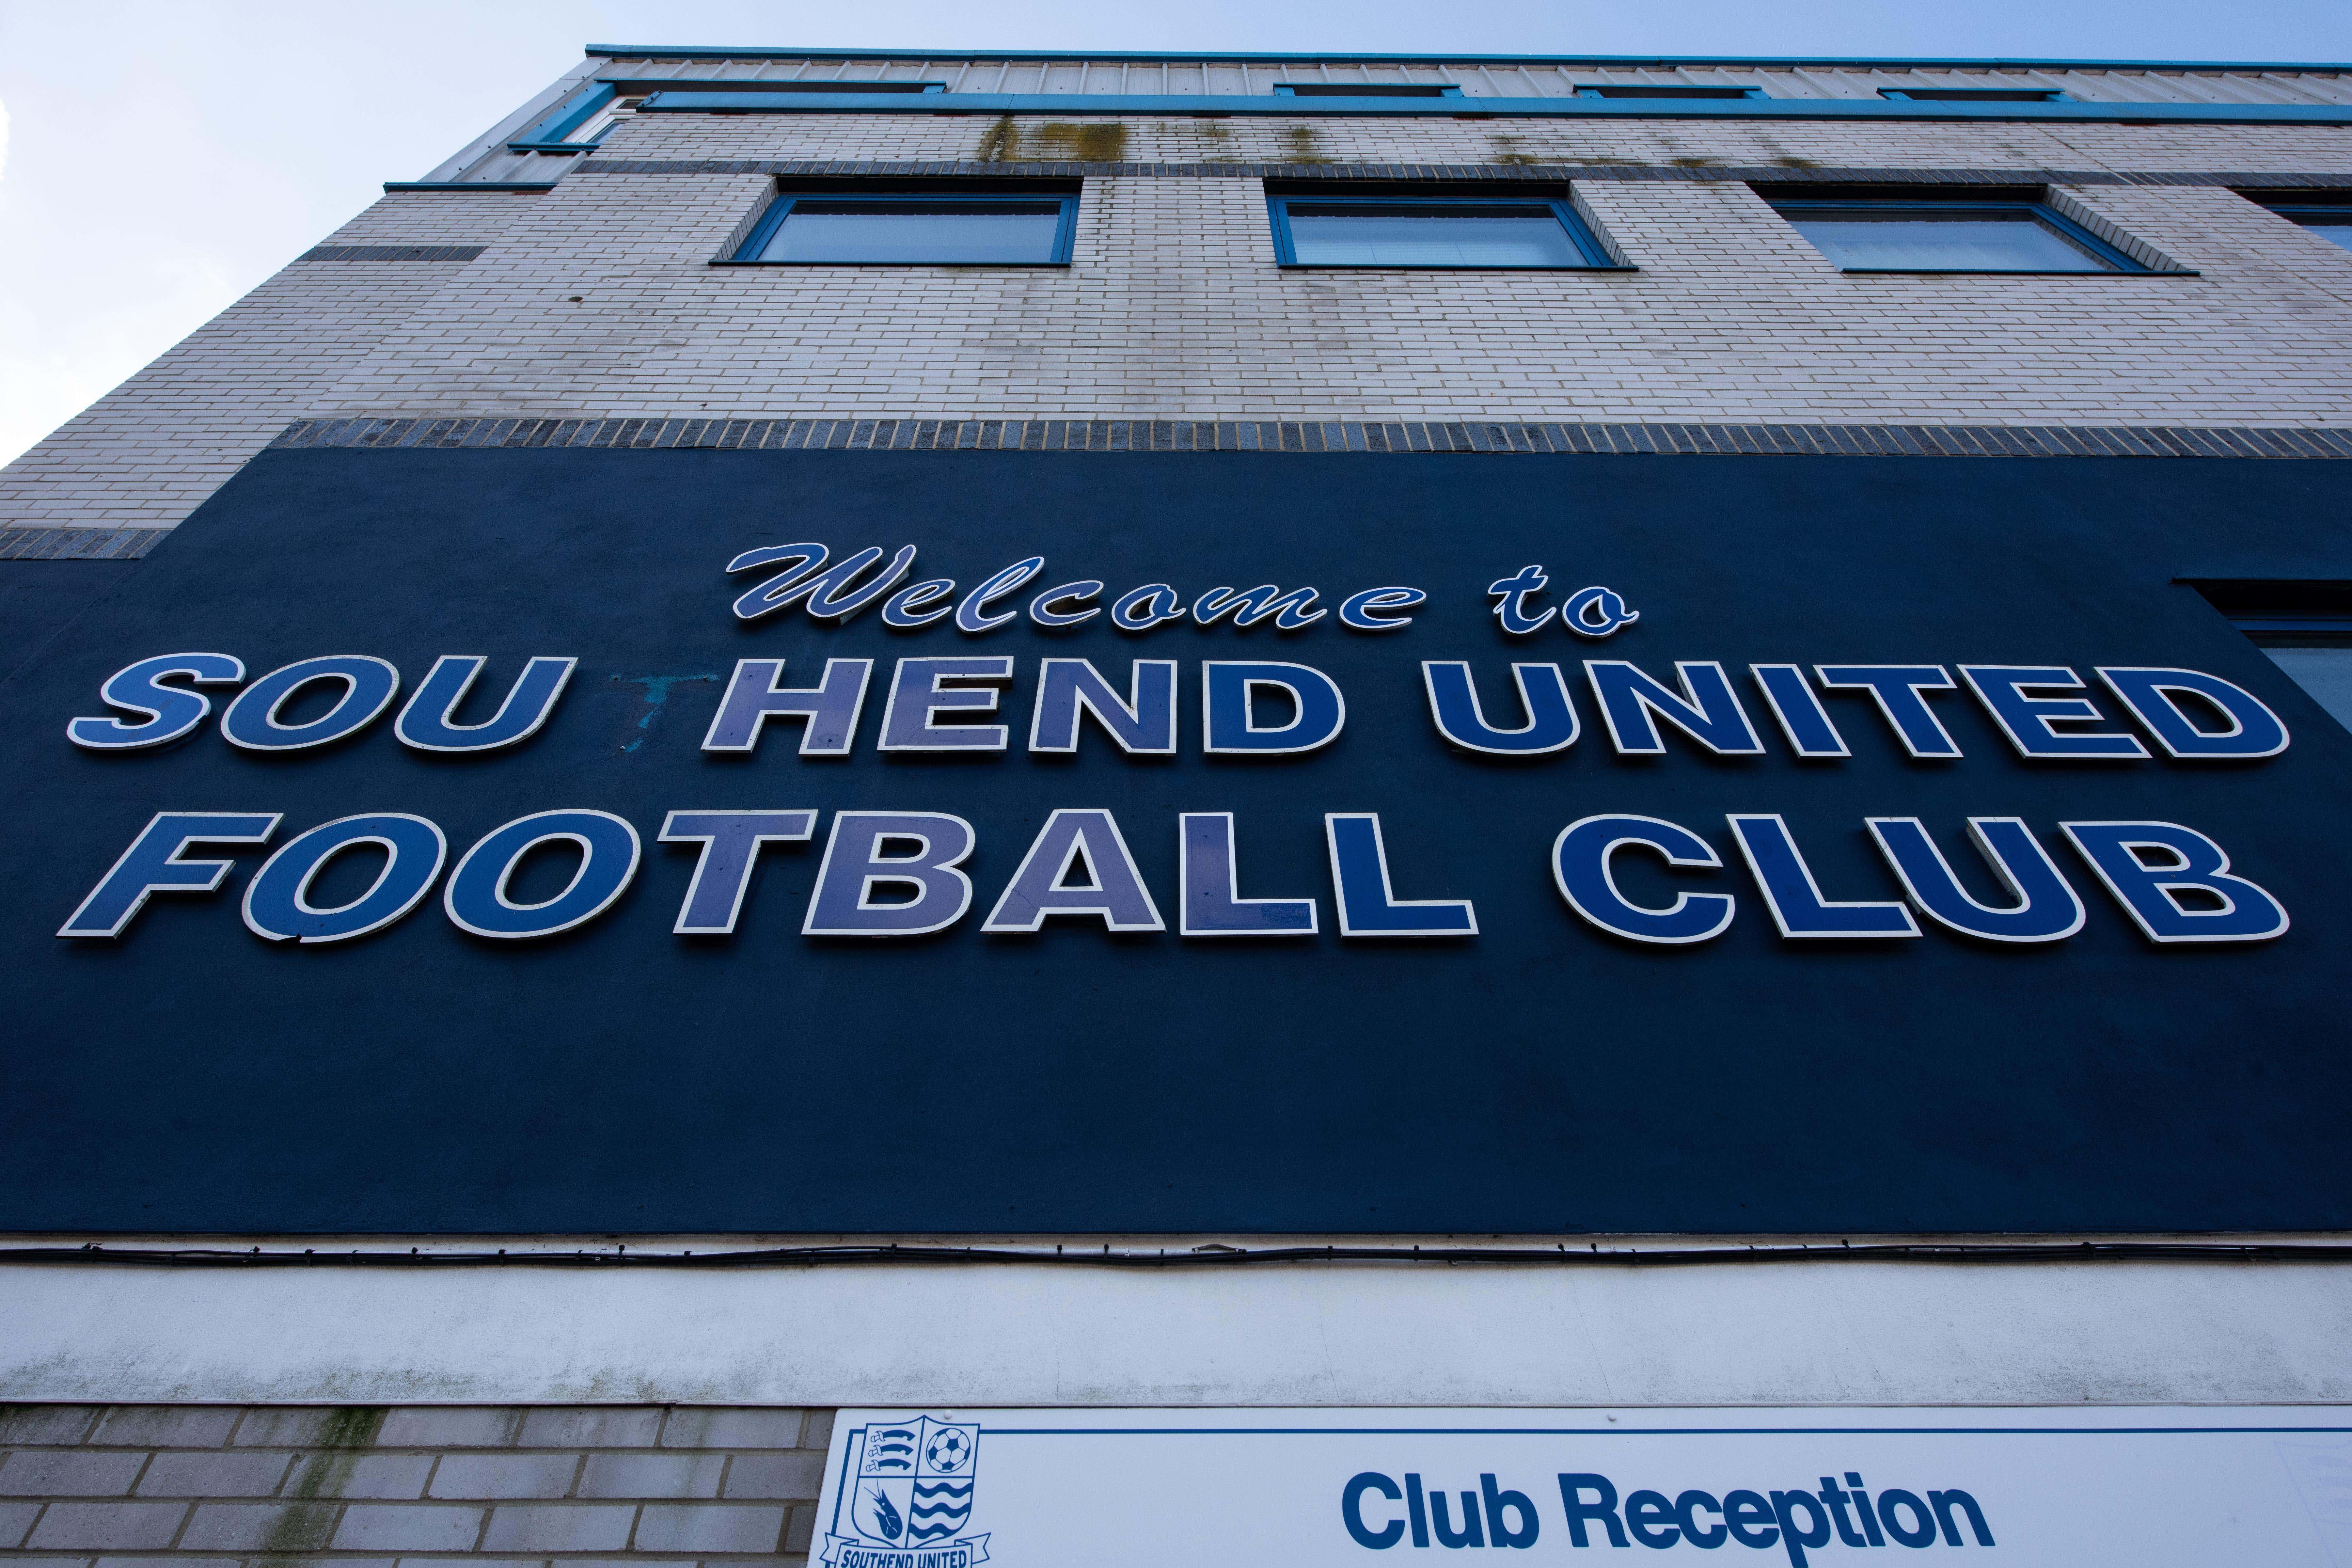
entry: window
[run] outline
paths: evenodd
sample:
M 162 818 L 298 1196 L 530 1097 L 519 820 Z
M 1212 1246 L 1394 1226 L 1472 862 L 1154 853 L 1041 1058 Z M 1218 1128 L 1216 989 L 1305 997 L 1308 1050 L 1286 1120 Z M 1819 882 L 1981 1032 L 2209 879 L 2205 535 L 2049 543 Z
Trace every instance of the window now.
M 2352 250 L 2352 192 L 2336 190 L 2309 192 L 2244 191 L 2238 193 L 2279 216 L 2340 247 Z
M 1452 84 L 1280 83 L 1272 89 L 1276 95 L 1304 97 L 1454 98 L 1462 96 L 1460 87 Z
M 1052 191 L 1014 194 L 928 191 L 878 192 L 786 191 L 777 195 L 729 259 L 736 263 L 1002 266 L 1067 265 L 1078 197 L 1076 192 Z
M 722 82 L 698 84 L 700 90 L 746 90 L 863 95 L 882 94 L 930 94 L 945 92 L 944 82 L 892 80 L 801 79 L 789 81 Z
M 1848 273 L 2146 274 L 2152 270 L 2058 213 L 2032 192 L 2004 192 L 1990 197 L 1923 192 L 1914 195 L 1843 193 L 1814 198 L 1800 197 L 1767 189 L 1758 194 L 1836 266 Z
M 2352 583 L 2302 581 L 2199 581 L 2192 586 L 2338 721 L 2352 730 Z
M 643 95 L 614 98 L 598 108 L 584 121 L 562 137 L 563 142 L 578 144 L 591 144 L 601 140 L 619 120 L 632 116 L 643 100 Z
M 1444 269 L 1622 269 L 1562 196 L 1317 196 L 1268 193 L 1277 263 L 1286 267 Z
M 2062 89 L 2018 88 L 1951 89 L 1878 89 L 1880 98 L 1900 101 L 2008 103 L 2012 102 L 2073 102 Z
M 1769 97 L 1760 88 L 1728 86 L 1724 87 L 1652 84 L 1592 84 L 1577 86 L 1575 96 L 1589 99 L 1649 100 L 1760 100 Z

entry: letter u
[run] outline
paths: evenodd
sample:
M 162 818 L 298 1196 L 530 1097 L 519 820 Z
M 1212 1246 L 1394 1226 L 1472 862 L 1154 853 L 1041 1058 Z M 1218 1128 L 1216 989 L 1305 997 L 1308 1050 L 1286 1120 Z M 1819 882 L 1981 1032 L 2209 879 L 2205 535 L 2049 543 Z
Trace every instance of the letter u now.
M 574 670 L 575 658 L 532 657 L 493 716 L 482 723 L 467 725 L 454 723 L 454 716 L 488 661 L 481 656 L 443 655 L 395 721 L 395 733 L 403 743 L 414 749 L 443 752 L 488 751 L 513 744 L 534 733 L 544 725 Z
M 1485 720 L 1467 661 L 1423 661 L 1423 669 L 1433 718 L 1439 731 L 1449 742 L 1468 750 L 1490 754 L 1520 756 L 1542 754 L 1567 749 L 1579 738 L 1579 721 L 1559 665 L 1546 663 L 1516 663 L 1511 667 L 1528 721 L 1517 730 L 1497 730 Z
M 1484 1548 L 1485 1542 L 1476 1493 L 1466 1491 L 1460 1493 L 1465 1523 L 1461 1531 L 1456 1533 L 1451 1526 L 1446 1492 L 1433 1489 L 1428 1494 L 1433 1530 L 1439 1544 L 1449 1549 L 1470 1547 Z

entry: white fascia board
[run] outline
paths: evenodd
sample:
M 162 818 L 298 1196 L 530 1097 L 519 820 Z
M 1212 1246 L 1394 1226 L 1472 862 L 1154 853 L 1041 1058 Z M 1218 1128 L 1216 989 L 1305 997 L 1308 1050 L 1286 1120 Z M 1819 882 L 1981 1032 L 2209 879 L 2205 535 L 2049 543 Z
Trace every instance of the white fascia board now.
M 1853 1405 L 2352 1403 L 2352 1268 L 2327 1263 L 2135 1262 L 1922 1264 L 1822 1262 L 1651 1268 L 1306 1265 L 1142 1273 L 1034 1265 L 796 1267 L 703 1272 L 655 1268 L 189 1268 L 51 1265 L 0 1266 L 0 1397 L 10 1400 L 394 1403 L 704 1403 L 833 1405 Z

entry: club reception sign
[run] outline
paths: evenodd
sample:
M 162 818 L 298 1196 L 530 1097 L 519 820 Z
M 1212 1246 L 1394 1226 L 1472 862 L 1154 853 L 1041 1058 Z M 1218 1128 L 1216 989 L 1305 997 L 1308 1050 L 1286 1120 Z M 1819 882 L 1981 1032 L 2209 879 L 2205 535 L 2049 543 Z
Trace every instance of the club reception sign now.
M 2181 580 L 2352 576 L 2326 465 L 2291 462 L 948 456 L 568 451 L 271 452 L 5 683 L 9 1010 L 1 1222 L 16 1229 L 1716 1231 L 2333 1228 L 2350 1223 L 2339 954 L 2351 902 L 2352 741 Z
M 2327 1410 L 2107 1408 L 1976 1410 L 1076 1410 L 841 1411 L 835 1424 L 812 1558 L 830 1568 L 974 1568 L 978 1564 L 1119 1563 L 1147 1568 L 1198 1563 L 1203 1529 L 1245 1545 L 1247 1560 L 1339 1568 L 1404 1562 L 1465 1549 L 1527 1554 L 1508 1561 L 1571 1562 L 1638 1545 L 1675 1561 L 1745 1563 L 1772 1568 L 1846 1563 L 1876 1549 L 1962 1550 L 1955 1560 L 2051 1566 L 2109 1562 L 2183 1568 L 2224 1562 L 2328 1568 L 2352 1542 L 2339 1477 L 2352 1455 L 2352 1432 Z

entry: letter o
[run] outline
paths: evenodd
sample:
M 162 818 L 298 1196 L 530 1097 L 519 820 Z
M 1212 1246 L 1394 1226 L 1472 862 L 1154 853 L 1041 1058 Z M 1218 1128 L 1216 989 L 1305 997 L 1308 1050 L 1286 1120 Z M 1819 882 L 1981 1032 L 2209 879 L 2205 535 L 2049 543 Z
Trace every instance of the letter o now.
M 401 678 L 393 664 L 373 656 L 343 655 L 303 659 L 274 671 L 251 684 L 229 705 L 221 721 L 222 734 L 234 745 L 253 751 L 291 751 L 321 746 L 344 738 L 366 727 L 388 707 L 397 693 Z M 289 726 L 278 723 L 277 715 L 304 687 L 324 680 L 342 681 L 345 692 L 329 713 L 306 724 Z
M 446 838 L 436 823 L 405 813 L 353 816 L 323 824 L 286 843 L 271 856 L 249 883 L 243 900 L 243 920 L 248 928 L 267 940 L 315 944 L 350 940 L 385 927 L 403 918 L 425 896 L 446 859 Z M 373 884 L 353 901 L 323 909 L 310 903 L 307 894 L 317 877 L 338 855 L 366 844 L 385 848 L 389 858 Z
M 1924 1501 L 1909 1491 L 1896 1489 L 1881 1491 L 1876 1500 L 1877 1513 L 1888 1534 L 1906 1547 L 1924 1548 L 1933 1544 L 1937 1536 L 1937 1524 Z M 1917 1521 L 1916 1528 L 1907 1529 L 1896 1522 L 1895 1510 L 1898 1507 L 1909 1510 Z
M 540 812 L 507 823 L 478 840 L 459 861 L 445 889 L 445 910 L 452 922 L 470 933 L 489 938 L 515 940 L 546 937 L 579 926 L 605 910 L 630 886 L 642 852 L 638 834 L 627 820 L 603 811 L 579 808 Z M 569 886 L 551 899 L 534 905 L 516 904 L 506 894 L 514 868 L 534 847 L 556 839 L 579 844 L 583 858 Z

